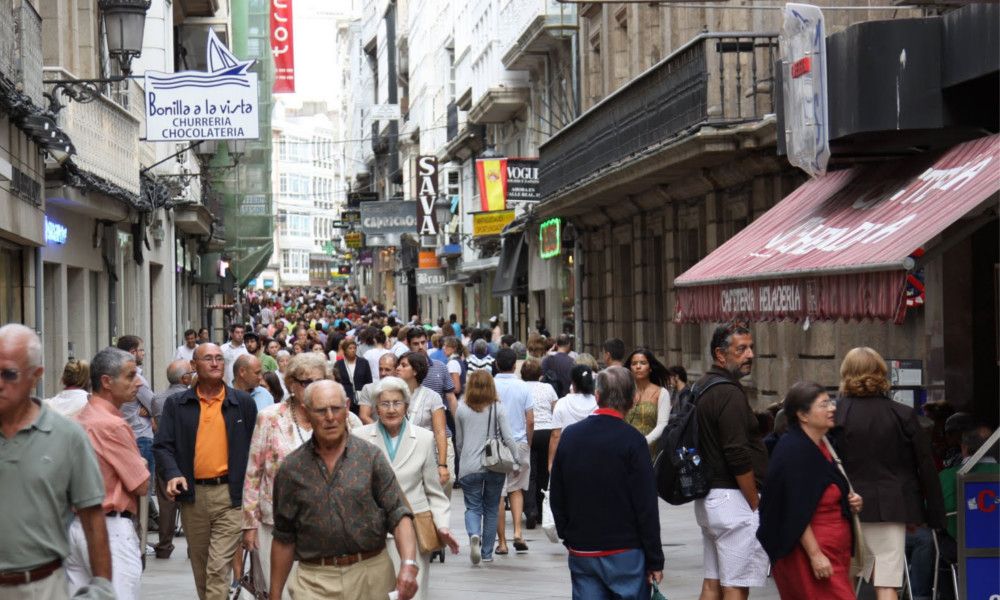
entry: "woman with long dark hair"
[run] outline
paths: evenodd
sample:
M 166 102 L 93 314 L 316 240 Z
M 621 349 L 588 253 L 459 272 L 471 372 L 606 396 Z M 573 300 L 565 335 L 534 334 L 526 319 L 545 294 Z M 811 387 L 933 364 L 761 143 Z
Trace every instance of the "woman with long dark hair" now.
M 821 385 L 801 381 L 790 388 L 783 403 L 788 420 L 788 432 L 778 441 L 768 467 L 768 474 L 760 507 L 760 524 L 757 535 L 773 564 L 772 574 L 782 598 L 822 598 L 832 600 L 853 600 L 855 596 L 849 578 L 852 544 L 850 511 L 860 512 L 862 505 L 861 495 L 851 493 L 848 482 L 836 466 L 824 437 L 834 424 L 836 404 Z
M 632 373 L 636 386 L 635 404 L 624 419 L 636 428 L 645 436 L 650 448 L 651 456 L 655 455 L 655 447 L 669 419 L 671 407 L 668 386 L 670 376 L 666 367 L 647 349 L 639 348 L 632 352 L 624 362 L 624 367 Z

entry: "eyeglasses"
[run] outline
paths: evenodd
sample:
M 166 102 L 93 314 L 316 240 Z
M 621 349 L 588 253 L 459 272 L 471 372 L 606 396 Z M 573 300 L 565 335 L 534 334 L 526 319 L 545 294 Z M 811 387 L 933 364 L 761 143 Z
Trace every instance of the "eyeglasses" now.
M 8 369 L 0 369 L 0 379 L 6 382 L 11 383 L 18 381 L 21 372 L 17 369 L 6 368 Z
M 307 379 L 293 378 L 293 380 L 303 387 L 307 387 L 313 383 L 320 380 L 312 379 Z
M 321 416 L 336 416 L 340 414 L 347 406 L 342 405 L 340 406 L 332 406 L 313 408 L 308 408 L 314 415 Z
M 401 408 L 405 406 L 405 402 L 399 400 L 395 401 L 378 402 L 377 404 L 378 408 L 385 410 L 392 409 L 397 409 Z
M 837 399 L 827 399 L 829 400 L 822 401 L 817 403 L 818 406 L 825 409 L 828 408 L 835 408 L 837 404 Z
M 223 363 L 225 359 L 220 355 L 213 355 L 209 356 L 204 356 L 199 359 L 203 362 L 210 363 Z

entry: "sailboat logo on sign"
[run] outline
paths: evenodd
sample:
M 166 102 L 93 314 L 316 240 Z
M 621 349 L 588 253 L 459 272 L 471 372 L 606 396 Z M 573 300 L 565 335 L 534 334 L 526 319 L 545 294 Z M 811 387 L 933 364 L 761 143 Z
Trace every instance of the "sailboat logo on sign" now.
M 254 60 L 241 61 L 221 42 L 213 31 L 209 29 L 206 49 L 208 72 L 188 71 L 169 73 L 148 71 L 145 75 L 145 88 L 146 140 L 154 141 L 259 139 L 258 91 L 258 75 L 248 71 L 255 64 Z

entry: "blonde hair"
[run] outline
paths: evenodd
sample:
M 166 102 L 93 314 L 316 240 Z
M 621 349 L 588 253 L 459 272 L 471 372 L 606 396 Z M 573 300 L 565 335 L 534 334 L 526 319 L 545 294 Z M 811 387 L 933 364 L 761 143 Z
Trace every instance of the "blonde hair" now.
M 878 352 L 868 347 L 858 347 L 849 351 L 842 362 L 840 369 L 840 375 L 841 381 L 839 391 L 842 396 L 866 397 L 887 395 L 891 387 L 888 375 L 888 368 L 884 360 Z
M 596 372 L 600 369 L 596 360 L 591 354 L 587 353 L 579 353 L 575 361 L 575 365 L 582 365 L 590 368 L 592 372 Z
M 486 370 L 478 370 L 469 374 L 467 384 L 465 391 L 465 402 L 468 407 L 476 412 L 481 412 L 487 407 L 496 402 L 498 398 L 493 378 Z
M 90 392 L 90 367 L 87 361 L 73 358 L 69 360 L 66 364 L 63 371 L 61 380 L 64 387 L 71 387 L 80 388 Z

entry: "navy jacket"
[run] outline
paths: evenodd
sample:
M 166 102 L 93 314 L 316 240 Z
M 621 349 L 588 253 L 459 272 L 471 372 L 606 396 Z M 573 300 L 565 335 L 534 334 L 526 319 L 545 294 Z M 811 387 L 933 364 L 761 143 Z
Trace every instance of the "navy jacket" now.
M 153 451 L 158 472 L 164 481 L 183 476 L 187 480 L 188 490 L 178 495 L 177 501 L 194 502 L 194 455 L 200 415 L 200 402 L 194 389 L 188 389 L 167 399 L 154 440 Z M 226 386 L 226 395 L 222 405 L 222 412 L 226 427 L 228 446 L 228 483 L 232 507 L 242 506 L 242 493 L 251 440 L 256 420 L 257 408 L 249 394 Z
M 345 389 L 345 392 L 352 403 L 352 410 L 357 413 L 356 404 L 356 393 L 366 385 L 373 382 L 373 377 L 368 360 L 358 357 L 355 364 L 354 381 L 353 386 L 348 375 L 345 359 L 338 359 L 333 367 L 337 370 L 339 381 Z
M 593 415 L 563 430 L 554 460 L 550 481 L 550 501 L 558 534 L 570 549 L 585 551 L 628 549 L 641 549 L 644 553 L 647 570 L 663 570 L 664 560 L 660 538 L 660 529 L 654 471 L 645 437 L 620 418 L 604 415 Z

